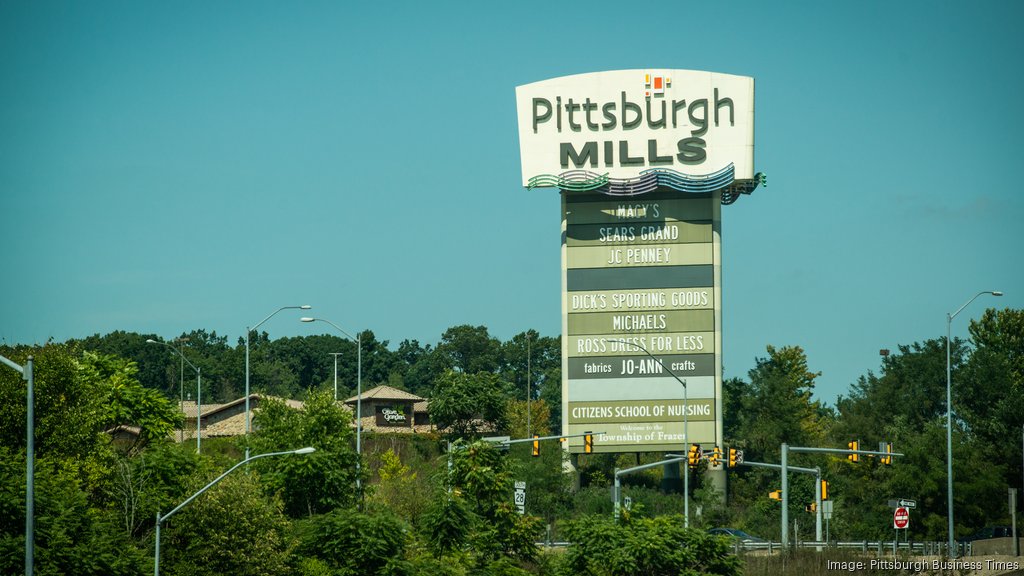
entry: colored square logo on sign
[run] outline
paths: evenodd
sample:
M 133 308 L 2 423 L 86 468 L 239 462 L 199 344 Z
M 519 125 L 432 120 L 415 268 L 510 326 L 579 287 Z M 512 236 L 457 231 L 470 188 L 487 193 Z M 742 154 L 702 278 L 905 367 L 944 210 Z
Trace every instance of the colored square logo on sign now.
M 663 76 L 653 76 L 650 74 L 645 74 L 645 98 L 651 98 L 651 96 L 664 96 L 665 87 L 671 86 L 671 79 Z

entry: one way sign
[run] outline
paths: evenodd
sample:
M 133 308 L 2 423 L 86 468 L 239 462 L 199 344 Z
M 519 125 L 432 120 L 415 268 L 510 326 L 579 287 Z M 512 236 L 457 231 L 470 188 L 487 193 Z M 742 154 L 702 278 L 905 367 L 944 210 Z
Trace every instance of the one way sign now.
M 916 508 L 916 501 L 908 499 L 894 499 L 888 501 L 888 506 L 892 508 L 905 508 L 912 509 Z

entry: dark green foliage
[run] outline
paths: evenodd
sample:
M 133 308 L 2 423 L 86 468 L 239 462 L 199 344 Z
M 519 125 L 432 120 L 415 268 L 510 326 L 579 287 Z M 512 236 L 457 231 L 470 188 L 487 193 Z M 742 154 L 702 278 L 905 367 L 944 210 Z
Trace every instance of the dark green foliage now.
M 422 535 L 429 549 L 434 556 L 439 558 L 445 555 L 461 550 L 465 545 L 472 528 L 471 523 L 473 519 L 470 510 L 460 494 L 454 490 L 450 493 L 433 499 L 424 515 L 422 527 Z
M 740 575 L 740 560 L 730 554 L 728 542 L 722 538 L 711 536 L 701 530 L 683 528 L 682 516 L 663 516 L 655 518 L 635 519 L 627 523 L 617 524 L 608 517 L 586 517 L 569 523 L 565 531 L 572 545 L 566 553 L 565 574 L 592 576 L 666 576 L 706 574 Z
M 324 513 L 337 507 L 354 505 L 357 497 L 355 486 L 357 456 L 352 446 L 353 431 L 351 427 L 352 415 L 333 401 L 333 394 L 325 390 L 311 392 L 307 397 L 304 410 L 291 409 L 284 402 L 271 399 L 266 400 L 254 420 L 255 431 L 252 435 L 252 454 L 291 450 L 309 446 L 316 448 L 316 452 L 299 457 L 273 458 L 262 459 L 252 464 L 263 473 L 264 484 L 269 492 L 279 494 L 289 515 L 295 517 Z
M 436 380 L 429 408 L 431 420 L 440 430 L 446 431 L 456 438 L 464 438 L 477 435 L 486 430 L 502 430 L 505 425 L 506 398 L 501 391 L 503 386 L 498 375 L 485 372 L 470 374 L 449 370 Z
M 46 458 L 35 461 L 35 574 L 48 576 L 70 574 L 97 575 L 141 573 L 146 565 L 146 555 L 116 526 L 117 520 L 112 513 L 92 506 L 86 484 L 81 480 L 81 470 L 75 469 L 71 462 L 60 459 Z M 25 463 L 23 457 L 15 456 L 6 449 L 0 449 L 0 574 L 17 574 L 23 571 L 25 514 Z
M 301 549 L 303 553 L 317 558 L 333 569 L 337 576 L 399 575 L 408 573 L 410 569 L 403 557 L 408 536 L 408 527 L 390 513 L 364 514 L 351 509 L 338 509 L 316 518 L 302 536 Z
M 34 355 L 35 433 L 36 456 L 52 456 L 58 458 L 89 458 L 100 449 L 106 412 L 103 402 L 107 391 L 101 381 L 94 379 L 83 380 L 79 376 L 79 352 L 76 347 L 60 344 L 49 344 L 42 347 L 0 348 L 0 354 L 24 366 L 28 355 Z M 11 448 L 24 449 L 26 442 L 26 383 L 19 374 L 4 366 L 0 372 L 0 442 Z
M 496 373 L 502 365 L 502 347 L 500 341 L 489 335 L 487 328 L 483 326 L 460 325 L 449 328 L 442 335 L 436 351 L 445 361 L 447 367 L 469 375 L 481 372 Z
M 287 560 L 295 544 L 290 536 L 288 520 L 282 513 L 282 506 L 279 500 L 262 496 L 258 475 L 241 472 L 226 477 L 165 522 L 162 537 L 162 551 L 161 570 L 169 574 L 208 575 L 212 576 L 227 574 L 270 576 L 288 574 Z
M 138 368 L 135 363 L 116 356 L 87 352 L 82 355 L 79 365 L 78 381 L 96 383 L 104 394 L 101 398 L 102 412 L 101 426 L 106 430 L 122 424 L 139 427 L 139 440 L 144 443 L 167 438 L 182 424 L 182 417 L 174 404 L 158 391 L 144 388 L 137 379 Z

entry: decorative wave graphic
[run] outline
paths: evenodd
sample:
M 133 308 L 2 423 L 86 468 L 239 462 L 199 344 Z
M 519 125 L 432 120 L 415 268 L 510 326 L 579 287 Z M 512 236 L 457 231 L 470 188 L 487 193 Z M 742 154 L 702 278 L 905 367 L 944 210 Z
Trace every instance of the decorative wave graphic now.
M 758 172 L 753 181 L 735 181 L 734 165 L 730 164 L 724 168 L 708 175 L 688 175 L 671 169 L 657 168 L 642 171 L 638 178 L 622 179 L 610 178 L 607 173 L 601 174 L 583 170 L 576 170 L 564 172 L 558 175 L 540 175 L 529 178 L 527 188 L 556 187 L 570 192 L 592 191 L 614 196 L 633 196 L 651 192 L 661 187 L 687 193 L 705 193 L 722 189 L 722 204 L 732 204 L 742 194 L 749 194 L 760 184 L 766 185 L 766 176 Z

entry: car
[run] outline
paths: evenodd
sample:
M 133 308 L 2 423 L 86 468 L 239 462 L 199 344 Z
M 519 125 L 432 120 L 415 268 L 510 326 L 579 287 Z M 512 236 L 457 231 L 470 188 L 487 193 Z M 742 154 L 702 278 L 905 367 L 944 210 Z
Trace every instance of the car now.
M 709 534 L 724 536 L 738 540 L 744 543 L 761 543 L 766 542 L 766 540 L 749 534 L 741 530 L 733 528 L 713 528 L 708 530 Z

